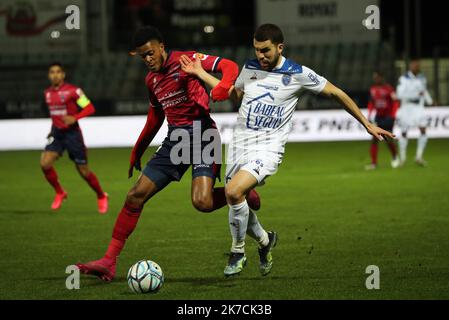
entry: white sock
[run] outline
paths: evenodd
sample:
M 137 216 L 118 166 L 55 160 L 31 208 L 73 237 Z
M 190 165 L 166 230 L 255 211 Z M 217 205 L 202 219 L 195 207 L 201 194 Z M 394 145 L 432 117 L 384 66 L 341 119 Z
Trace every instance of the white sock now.
M 267 246 L 269 242 L 268 234 L 263 228 L 258 220 L 257 215 L 251 210 L 249 210 L 249 216 L 247 230 L 247 234 L 251 237 L 256 240 L 261 248 Z
M 401 135 L 399 138 L 399 156 L 401 161 L 405 161 L 406 160 L 407 148 L 408 142 L 408 138 L 404 137 Z
M 418 137 L 417 146 L 416 160 L 422 160 L 423 155 L 428 139 L 427 135 L 423 134 Z
M 244 253 L 245 239 L 248 224 L 249 212 L 249 208 L 246 200 L 240 204 L 234 205 L 229 205 L 229 221 L 230 229 L 232 237 L 232 243 L 231 252 L 238 253 Z

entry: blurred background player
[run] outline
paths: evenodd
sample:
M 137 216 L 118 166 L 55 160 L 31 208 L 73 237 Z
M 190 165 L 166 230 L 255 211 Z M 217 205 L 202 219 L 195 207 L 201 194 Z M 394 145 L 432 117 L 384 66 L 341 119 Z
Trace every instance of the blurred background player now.
M 219 101 L 229 98 L 228 92 L 238 75 L 238 66 L 230 60 L 189 51 L 176 51 L 166 50 L 162 36 L 158 29 L 148 26 L 139 29 L 134 36 L 134 49 L 129 53 L 140 56 L 149 70 L 145 80 L 149 92 L 150 104 L 146 123 L 132 151 L 130 162 L 129 177 L 131 177 L 134 168 L 141 170 L 140 159 L 161 126 L 166 116 L 169 127 L 167 137 L 147 164 L 136 183 L 128 193 L 123 207 L 118 216 L 113 230 L 112 239 L 103 258 L 92 262 L 76 264 L 82 273 L 98 276 L 105 281 L 111 281 L 115 276 L 117 259 L 124 246 L 127 239 L 134 230 L 146 202 L 173 181 L 179 181 L 192 164 L 192 179 L 191 194 L 193 207 L 203 212 L 210 212 L 226 205 L 224 187 L 214 188 L 215 180 L 219 175 L 220 166 L 206 163 L 202 160 L 202 164 L 182 163 L 174 163 L 171 158 L 171 150 L 181 142 L 171 140 L 172 131 L 186 130 L 191 142 L 196 140 L 193 138 L 194 124 L 201 123 L 201 134 L 206 130 L 216 130 L 219 138 L 219 133 L 213 120 L 210 115 L 209 96 L 203 83 L 197 78 L 186 73 L 181 70 L 179 59 L 183 53 L 193 59 L 197 58 L 208 72 L 222 72 L 222 79 L 211 92 L 212 99 Z M 257 210 L 260 205 L 258 194 L 254 192 L 248 202 Z M 190 142 L 187 148 L 192 156 L 195 150 Z M 202 142 L 201 153 L 210 142 Z M 221 147 L 221 141 L 213 141 Z
M 420 71 L 420 65 L 419 60 L 415 59 L 409 62 L 409 70 L 399 78 L 399 82 L 396 90 L 398 99 L 401 101 L 400 107 L 397 113 L 397 119 L 401 132 L 399 139 L 399 144 L 400 164 L 404 165 L 407 155 L 407 148 L 408 142 L 407 133 L 409 129 L 418 127 L 420 132 L 417 142 L 417 147 L 415 161 L 419 166 L 426 166 L 427 162 L 423 159 L 423 155 L 427 142 L 428 138 L 426 134 L 427 120 L 425 114 L 424 105 L 433 105 L 433 101 L 427 89 L 427 79 Z
M 67 150 L 70 158 L 75 164 L 77 170 L 82 177 L 96 193 L 97 197 L 98 211 L 102 214 L 106 213 L 108 208 L 108 194 L 103 191 L 95 174 L 89 168 L 87 162 L 87 150 L 85 146 L 81 129 L 78 123 L 79 119 L 92 115 L 96 111 L 93 105 L 80 88 L 65 82 L 65 71 L 60 63 L 54 63 L 49 66 L 48 76 L 51 86 L 45 90 L 45 101 L 48 106 L 52 122 L 51 131 L 48 136 L 48 141 L 44 151 L 41 156 L 40 164 L 43 172 L 47 180 L 56 192 L 51 208 L 55 210 L 60 208 L 62 203 L 67 197 L 67 192 L 64 190 L 59 182 L 57 173 L 53 166 L 56 160 Z
M 373 84 L 370 89 L 370 99 L 368 103 L 368 119 L 381 128 L 391 132 L 393 131 L 396 113 L 399 106 L 394 89 L 392 86 L 384 81 L 384 75 L 379 71 L 375 71 L 373 74 Z M 378 152 L 378 140 L 373 137 L 370 148 L 371 163 L 364 168 L 367 170 L 373 170 L 377 168 Z M 394 140 L 387 140 L 387 144 L 392 156 L 391 166 L 396 169 L 399 165 L 399 158 L 397 152 L 397 147 Z
M 348 95 L 312 70 L 282 56 L 284 48 L 284 37 L 280 28 L 273 24 L 263 24 L 255 31 L 253 42 L 256 58 L 248 61 L 243 68 L 232 90 L 231 97 L 240 103 L 237 125 L 228 149 L 226 173 L 226 196 L 229 208 L 229 225 L 232 238 L 231 252 L 223 274 L 228 277 L 239 274 L 246 264 L 245 245 L 246 233 L 259 244 L 259 272 L 264 276 L 270 273 L 273 264 L 272 251 L 277 241 L 277 232 L 267 231 L 263 228 L 256 215 L 247 204 L 246 195 L 257 186 L 264 184 L 267 178 L 277 173 L 278 167 L 282 162 L 289 133 L 291 129 L 291 118 L 299 98 L 307 91 L 333 98 L 364 126 L 368 133 L 377 139 L 384 140 L 383 136 L 393 138 L 393 134 L 370 123 L 364 116 L 356 104 Z M 181 63 L 183 70 L 195 75 L 212 87 L 219 85 L 219 80 L 203 71 L 198 59 L 193 62 L 188 57 L 182 56 Z

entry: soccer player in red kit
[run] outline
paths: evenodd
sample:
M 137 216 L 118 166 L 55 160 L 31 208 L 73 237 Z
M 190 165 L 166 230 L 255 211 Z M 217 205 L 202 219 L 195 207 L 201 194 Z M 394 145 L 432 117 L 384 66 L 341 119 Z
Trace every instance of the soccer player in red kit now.
M 199 58 L 205 71 L 222 73 L 222 80 L 211 92 L 212 99 L 218 101 L 228 99 L 229 91 L 238 75 L 238 66 L 230 60 L 193 52 L 167 51 L 160 33 L 155 27 L 143 27 L 136 32 L 134 39 L 134 49 L 130 53 L 141 57 L 149 70 L 145 80 L 149 93 L 150 105 L 146 123 L 132 151 L 128 176 L 131 177 L 134 168 L 141 170 L 140 159 L 166 118 L 168 123 L 168 135 L 147 164 L 136 183 L 128 193 L 124 205 L 119 214 L 112 233 L 112 239 L 103 258 L 92 262 L 76 264 L 82 273 L 95 275 L 105 281 L 111 281 L 115 276 L 117 258 L 122 250 L 126 241 L 135 228 L 145 203 L 172 181 L 179 181 L 192 164 L 192 180 L 191 195 L 193 207 L 203 212 L 210 212 L 226 205 L 225 188 L 214 188 L 215 179 L 219 176 L 219 164 L 204 162 L 202 158 L 200 163 L 192 162 L 192 158 L 186 163 L 175 163 L 172 159 L 172 152 L 182 142 L 173 140 L 173 133 L 184 133 L 191 138 L 187 149 L 191 150 L 200 147 L 201 151 L 206 150 L 206 144 L 202 140 L 195 145 L 195 125 L 200 123 L 201 137 L 206 130 L 215 132 L 219 135 L 214 122 L 210 116 L 209 96 L 202 81 L 182 70 L 180 64 L 180 57 L 185 54 L 192 59 Z M 260 205 L 260 199 L 254 190 L 248 197 L 248 203 L 256 211 Z M 221 149 L 221 142 L 217 141 Z
M 48 75 L 51 86 L 45 90 L 44 94 L 46 103 L 48 106 L 52 122 L 51 131 L 48 136 L 48 142 L 41 156 L 40 164 L 43 172 L 47 180 L 56 192 L 51 208 L 55 210 L 59 209 L 62 203 L 67 197 L 67 192 L 63 189 L 58 180 L 58 176 L 54 168 L 54 164 L 57 159 L 62 156 L 64 151 L 67 149 L 70 159 L 75 163 L 77 170 L 81 176 L 95 192 L 97 196 L 98 211 L 102 214 L 106 213 L 108 208 L 108 195 L 102 189 L 96 175 L 89 168 L 87 162 L 87 152 L 78 120 L 93 114 L 95 112 L 95 108 L 80 88 L 66 82 L 64 69 L 60 63 L 54 63 L 49 66 L 49 71 Z
M 370 89 L 370 99 L 368 105 L 368 119 L 373 119 L 373 114 L 375 114 L 374 120 L 370 122 L 375 122 L 380 128 L 392 132 L 394 125 L 396 113 L 399 106 L 399 102 L 396 97 L 394 89 L 391 85 L 385 82 L 382 73 L 378 71 L 373 73 L 373 79 L 374 83 Z M 366 170 L 373 170 L 377 168 L 378 148 L 378 139 L 373 138 L 371 142 L 370 151 L 371 163 L 366 166 Z M 388 139 L 387 145 L 392 155 L 391 167 L 397 168 L 400 162 L 397 151 L 397 147 L 394 141 Z

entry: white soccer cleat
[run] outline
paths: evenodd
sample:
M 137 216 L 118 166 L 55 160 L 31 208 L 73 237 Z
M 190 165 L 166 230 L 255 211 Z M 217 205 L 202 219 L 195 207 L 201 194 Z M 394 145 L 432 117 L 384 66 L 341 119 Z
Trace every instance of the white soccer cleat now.
M 391 162 L 391 167 L 393 168 L 397 168 L 401 165 L 401 161 L 400 161 L 399 157 L 394 158 Z

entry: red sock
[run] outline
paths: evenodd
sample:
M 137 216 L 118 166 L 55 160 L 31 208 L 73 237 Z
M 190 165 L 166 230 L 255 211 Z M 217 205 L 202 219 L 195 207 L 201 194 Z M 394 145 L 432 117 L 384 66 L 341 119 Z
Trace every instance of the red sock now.
M 378 148 L 378 144 L 376 143 L 372 143 L 370 148 L 371 162 L 371 163 L 375 165 L 377 164 Z
M 95 174 L 92 172 L 91 171 L 87 177 L 85 177 L 85 179 L 86 181 L 93 190 L 97 193 L 97 197 L 100 198 L 104 197 L 104 193 Z
M 223 207 L 227 204 L 224 187 L 213 188 L 213 210 L 215 210 L 219 209 Z
M 65 192 L 64 191 L 60 184 L 58 180 L 58 176 L 54 168 L 52 167 L 48 168 L 50 169 L 43 169 L 43 172 L 47 180 L 53 187 L 56 192 L 57 193 L 61 194 Z
M 397 148 L 395 143 L 390 141 L 389 143 L 388 141 L 388 146 L 390 150 L 393 157 L 394 158 L 396 158 L 397 154 Z
M 142 208 L 137 208 L 125 203 L 116 220 L 115 225 L 113 230 L 112 239 L 106 252 L 105 256 L 106 258 L 115 260 L 119 255 L 123 248 L 127 239 L 134 230 L 137 224 Z

